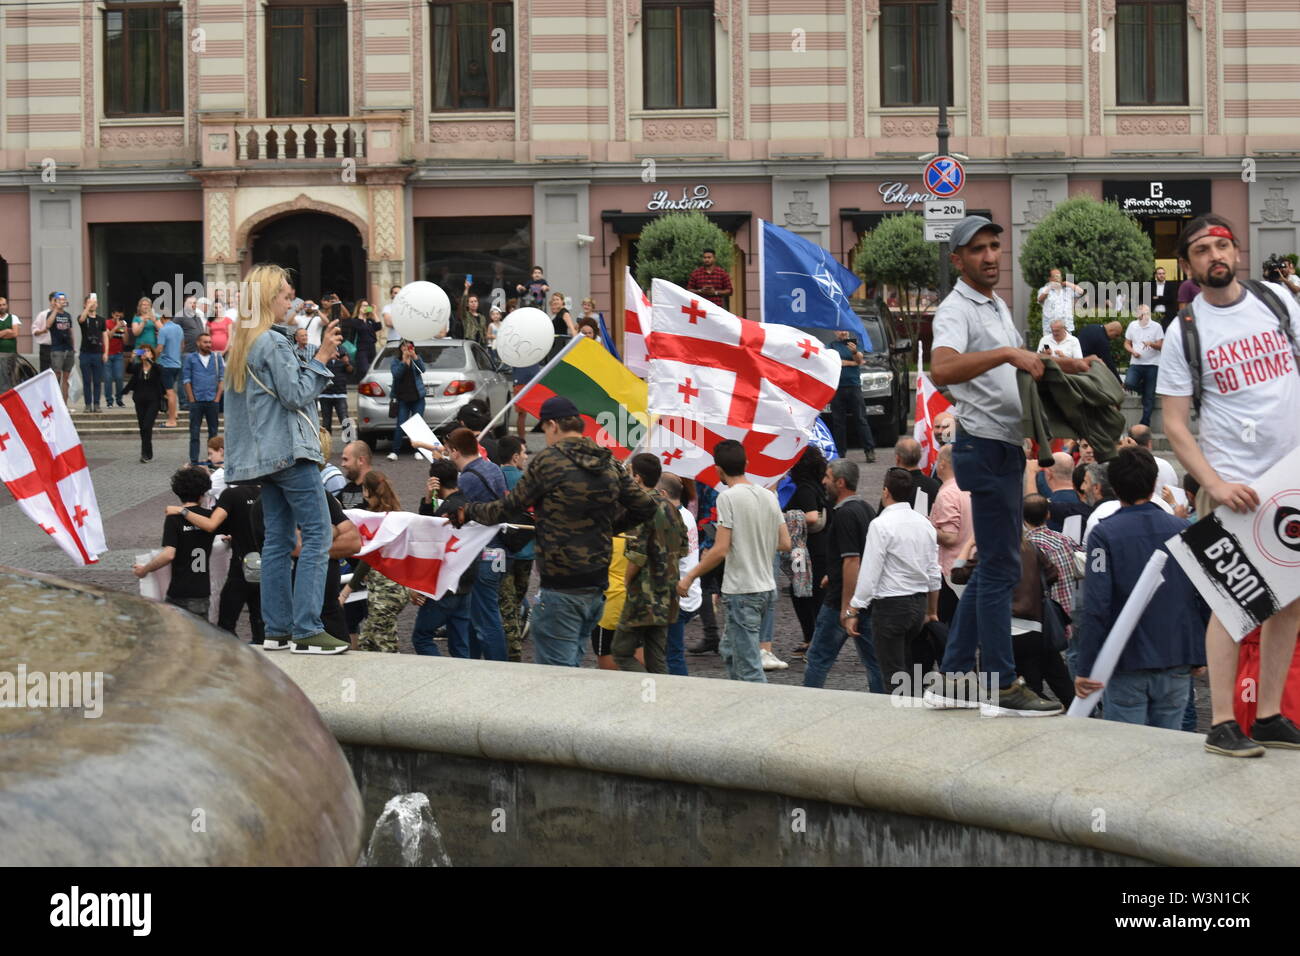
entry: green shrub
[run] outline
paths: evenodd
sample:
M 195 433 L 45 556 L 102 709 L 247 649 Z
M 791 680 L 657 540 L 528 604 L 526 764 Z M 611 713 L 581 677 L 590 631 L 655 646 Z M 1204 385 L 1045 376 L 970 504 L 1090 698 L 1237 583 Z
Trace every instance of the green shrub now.
M 643 229 L 637 244 L 637 282 L 649 296 L 651 279 L 659 278 L 684 287 L 692 271 L 698 267 L 703 249 L 715 250 L 717 265 L 730 272 L 733 259 L 733 243 L 731 238 L 699 211 L 667 213 L 650 223 Z
M 1051 268 L 1060 268 L 1068 279 L 1084 287 L 1116 283 L 1149 283 L 1154 272 L 1154 251 L 1150 240 L 1136 220 L 1123 212 L 1115 202 L 1100 202 L 1090 197 L 1075 197 L 1060 204 L 1033 229 L 1025 240 L 1019 262 L 1022 278 L 1035 292 L 1047 282 Z M 1100 307 L 1096 296 L 1090 306 Z

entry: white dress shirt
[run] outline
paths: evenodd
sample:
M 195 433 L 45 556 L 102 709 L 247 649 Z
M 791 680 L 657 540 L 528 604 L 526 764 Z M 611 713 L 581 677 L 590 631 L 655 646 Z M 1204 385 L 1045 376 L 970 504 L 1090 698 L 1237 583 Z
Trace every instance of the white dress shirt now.
M 928 519 L 914 511 L 905 501 L 888 506 L 870 523 L 854 595 L 850 603 L 853 607 L 866 608 L 873 599 L 919 594 L 939 590 L 941 583 L 936 532 Z
M 1058 351 L 1063 353 L 1065 357 L 1081 359 L 1083 357 L 1081 344 L 1076 336 L 1068 334 L 1058 342 L 1050 332 L 1040 339 L 1038 350 L 1040 353 L 1046 345 L 1053 354 Z

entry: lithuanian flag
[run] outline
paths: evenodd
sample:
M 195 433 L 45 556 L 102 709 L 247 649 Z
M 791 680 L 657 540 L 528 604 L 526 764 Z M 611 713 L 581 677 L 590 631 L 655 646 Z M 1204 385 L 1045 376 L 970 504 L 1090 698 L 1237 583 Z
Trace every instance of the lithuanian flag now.
M 649 421 L 647 413 L 647 385 L 594 340 L 584 339 L 574 347 L 515 404 L 536 417 L 543 403 L 553 396 L 562 395 L 573 401 L 581 412 L 585 425 L 584 434 L 602 447 L 609 448 L 618 460 L 626 459 L 639 442 Z

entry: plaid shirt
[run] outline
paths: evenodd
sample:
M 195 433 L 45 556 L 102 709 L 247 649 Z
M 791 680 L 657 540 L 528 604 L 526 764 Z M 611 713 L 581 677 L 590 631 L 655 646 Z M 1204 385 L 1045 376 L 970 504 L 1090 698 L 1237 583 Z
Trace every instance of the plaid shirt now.
M 1056 568 L 1058 573 L 1057 581 L 1050 587 L 1050 596 L 1069 614 L 1073 614 L 1072 600 L 1074 583 L 1081 578 L 1074 557 L 1073 543 L 1063 535 L 1043 526 L 1026 531 L 1026 540 L 1035 545 L 1044 553 Z
M 701 295 L 720 307 L 725 308 L 726 299 L 732 294 L 733 290 L 730 274 L 720 267 L 716 265 L 711 267 L 699 266 L 691 274 L 687 283 L 687 290 Z M 717 294 L 710 295 L 700 291 L 705 289 L 712 290 Z

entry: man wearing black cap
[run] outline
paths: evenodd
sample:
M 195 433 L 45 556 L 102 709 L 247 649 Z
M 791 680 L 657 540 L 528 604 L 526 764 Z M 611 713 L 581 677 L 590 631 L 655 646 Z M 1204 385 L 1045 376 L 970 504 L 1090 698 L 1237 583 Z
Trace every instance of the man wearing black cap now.
M 1041 699 L 1017 676 L 1011 638 L 1011 600 L 1021 574 L 1019 553 L 1022 522 L 1022 487 L 1025 462 L 1017 370 L 1025 370 L 1037 381 L 1043 374 L 1042 360 L 1025 348 L 1005 302 L 993 291 L 1000 277 L 1001 227 L 982 216 L 968 216 L 953 229 L 951 260 L 960 277 L 935 314 L 931 377 L 936 385 L 948 386 L 956 404 L 957 435 L 953 444 L 953 468 L 959 488 L 971 494 L 971 509 L 979 563 L 958 605 L 941 668 L 943 686 L 925 693 L 926 705 L 938 708 L 979 707 L 986 716 L 1043 716 L 1061 713 L 1061 704 Z M 1058 358 L 1057 364 L 1068 373 L 1087 371 L 1093 360 Z M 975 646 L 981 647 L 981 677 L 975 675 Z
M 542 404 L 539 417 L 547 448 L 534 457 L 524 475 L 506 496 L 495 501 L 469 504 L 454 519 L 458 526 L 469 519 L 484 524 L 499 523 L 529 507 L 534 507 L 541 590 L 529 624 L 535 647 L 535 663 L 579 667 L 585 645 L 603 610 L 612 547 L 611 536 L 653 518 L 657 505 L 610 454 L 584 435 L 584 422 L 576 405 L 569 398 L 554 396 Z

